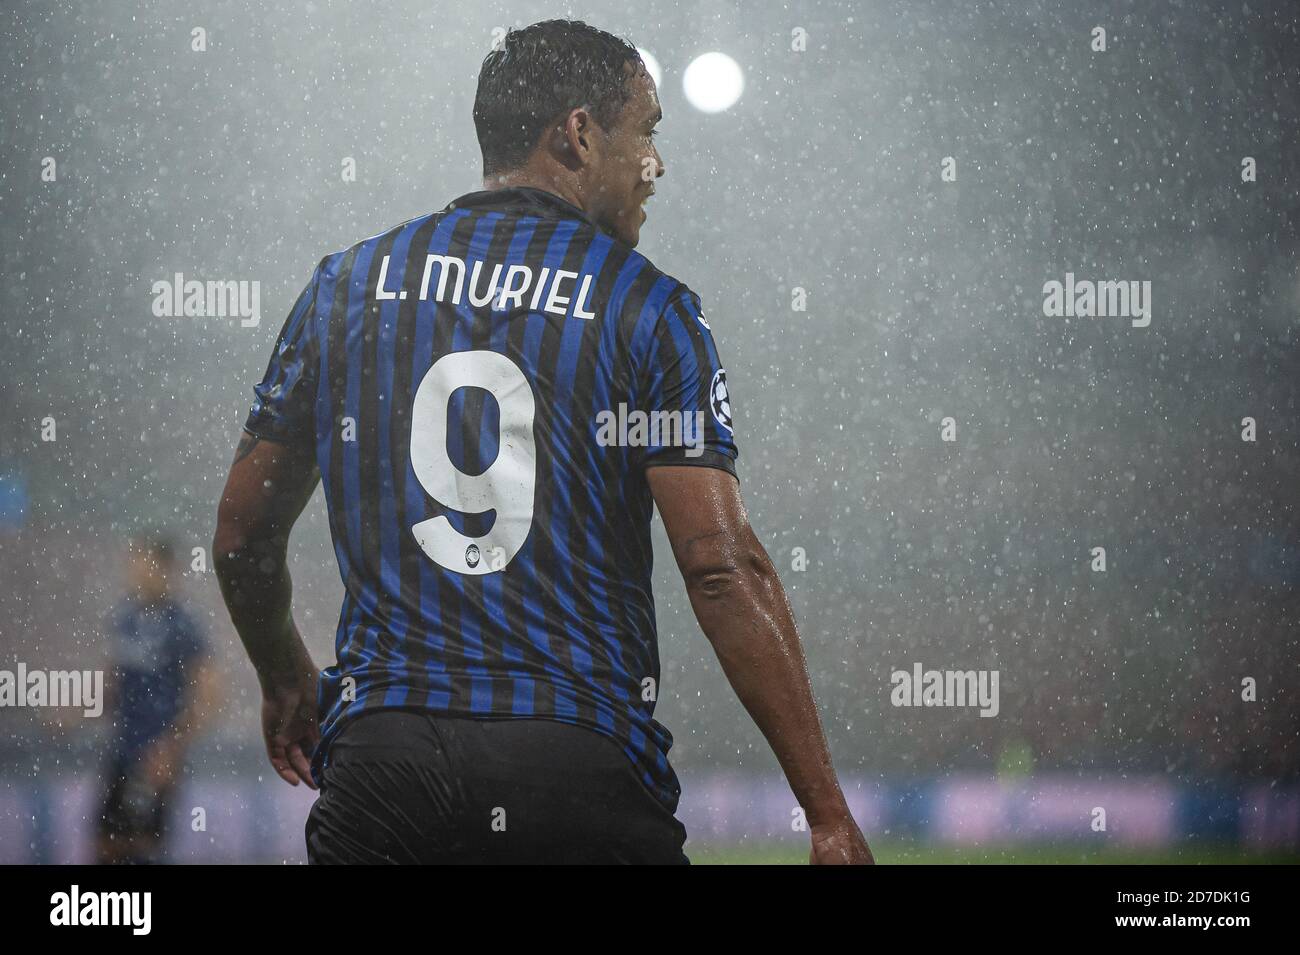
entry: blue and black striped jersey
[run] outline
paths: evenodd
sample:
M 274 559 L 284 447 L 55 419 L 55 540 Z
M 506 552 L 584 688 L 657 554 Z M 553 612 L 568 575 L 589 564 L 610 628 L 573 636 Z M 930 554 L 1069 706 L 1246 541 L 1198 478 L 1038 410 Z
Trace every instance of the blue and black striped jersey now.
M 672 736 L 652 717 L 661 678 L 650 573 L 652 503 L 643 468 L 663 464 L 711 466 L 735 473 L 730 396 L 711 333 L 695 293 L 595 226 L 579 208 L 542 189 L 508 188 L 467 194 L 439 212 L 415 219 L 322 260 L 284 326 L 244 428 L 258 437 L 312 448 L 322 477 L 334 544 L 345 591 L 336 638 L 337 660 L 321 677 L 322 740 L 312 764 L 318 777 L 340 725 L 367 709 L 396 706 L 472 718 L 545 718 L 583 726 L 616 739 L 661 801 L 675 809 L 680 787 L 667 759 Z

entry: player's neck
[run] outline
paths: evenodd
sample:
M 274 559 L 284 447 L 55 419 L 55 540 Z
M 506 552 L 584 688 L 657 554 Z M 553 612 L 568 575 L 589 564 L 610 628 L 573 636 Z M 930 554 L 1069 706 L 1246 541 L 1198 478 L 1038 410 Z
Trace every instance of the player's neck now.
M 484 177 L 483 185 L 485 190 L 493 190 L 507 188 L 532 188 L 548 192 L 558 196 L 576 207 L 585 211 L 586 207 L 582 199 L 582 191 L 578 184 L 565 175 L 561 174 L 552 175 L 542 171 L 526 168 L 522 168 Z

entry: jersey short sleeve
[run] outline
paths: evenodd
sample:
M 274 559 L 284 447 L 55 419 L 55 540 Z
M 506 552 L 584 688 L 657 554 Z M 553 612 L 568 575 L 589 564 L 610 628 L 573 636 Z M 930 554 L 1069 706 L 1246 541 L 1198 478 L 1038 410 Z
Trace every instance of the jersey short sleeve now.
M 640 372 L 639 409 L 649 418 L 649 436 L 644 449 L 643 466 L 692 465 L 720 468 L 734 475 L 738 450 L 734 439 L 732 402 L 727 380 L 710 328 L 702 312 L 698 295 L 682 284 L 668 297 L 651 334 L 641 339 L 643 354 L 636 357 Z
M 258 437 L 282 443 L 309 446 L 315 441 L 314 410 L 319 372 L 319 346 L 315 316 L 317 292 L 322 269 L 319 265 L 311 280 L 298 297 L 281 331 L 263 379 L 254 389 L 255 399 L 243 429 Z

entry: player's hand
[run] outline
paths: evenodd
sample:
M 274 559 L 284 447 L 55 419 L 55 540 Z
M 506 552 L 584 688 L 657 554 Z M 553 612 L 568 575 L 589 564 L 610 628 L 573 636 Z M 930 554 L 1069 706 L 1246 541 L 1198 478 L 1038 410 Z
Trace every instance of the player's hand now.
M 809 862 L 815 865 L 874 865 L 874 859 L 862 832 L 850 816 L 834 822 L 811 827 L 812 848 Z
M 279 776 L 294 787 L 302 782 L 312 789 L 317 788 L 311 776 L 310 767 L 311 756 L 320 738 L 318 720 L 317 695 L 318 674 L 313 670 L 300 677 L 296 684 L 264 688 L 262 712 L 263 733 L 270 762 Z

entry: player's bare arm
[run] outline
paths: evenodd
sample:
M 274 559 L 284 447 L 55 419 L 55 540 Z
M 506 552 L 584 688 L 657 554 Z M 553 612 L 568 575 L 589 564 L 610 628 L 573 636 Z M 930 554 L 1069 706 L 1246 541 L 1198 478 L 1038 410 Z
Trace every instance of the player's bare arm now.
M 263 440 L 246 432 L 241 438 L 220 503 L 213 547 L 214 563 L 223 596 L 234 625 L 257 672 L 263 693 L 263 734 L 272 765 L 281 778 L 295 786 L 301 781 L 315 789 L 310 772 L 310 758 L 319 736 L 316 697 L 317 671 L 301 638 L 291 612 L 292 583 L 287 564 L 287 548 L 290 531 L 319 482 L 319 472 L 311 453 L 290 445 Z
M 777 572 L 749 524 L 736 478 L 721 469 L 686 466 L 648 467 L 647 480 L 662 518 L 700 626 L 713 647 L 732 687 L 770 744 L 810 824 L 813 863 L 871 864 L 872 855 L 848 808 L 836 776 L 816 707 L 794 618 Z

